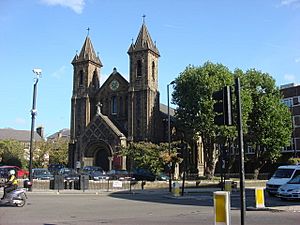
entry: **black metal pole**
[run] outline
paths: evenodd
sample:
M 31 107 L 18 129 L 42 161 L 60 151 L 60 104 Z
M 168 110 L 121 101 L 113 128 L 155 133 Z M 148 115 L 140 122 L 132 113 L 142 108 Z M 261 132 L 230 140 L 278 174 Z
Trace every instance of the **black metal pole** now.
M 171 152 L 171 139 L 170 122 L 170 108 L 169 103 L 170 105 L 169 100 L 169 85 L 173 83 L 172 81 L 171 83 L 167 85 L 167 96 L 168 112 L 168 153 L 170 158 Z M 169 164 L 169 169 L 168 167 L 169 171 L 169 192 L 172 192 L 172 176 L 171 178 L 172 174 L 172 166 L 170 161 Z
M 37 89 L 37 85 L 39 80 L 38 77 L 37 77 L 34 84 L 33 93 L 33 101 L 31 113 L 31 129 L 30 144 L 30 148 L 29 165 L 29 180 L 31 184 L 29 187 L 29 191 L 32 191 L 32 181 L 33 183 L 32 168 L 33 152 L 33 148 L 34 130 L 35 125 L 36 107 L 36 101 Z
M 245 225 L 245 211 L 246 207 L 245 190 L 245 183 L 244 164 L 244 150 L 243 139 L 242 120 L 242 110 L 241 106 L 240 87 L 240 79 L 236 77 L 235 84 L 236 91 L 237 107 L 237 122 L 238 136 L 239 146 L 240 166 L 240 194 L 241 214 L 241 225 Z

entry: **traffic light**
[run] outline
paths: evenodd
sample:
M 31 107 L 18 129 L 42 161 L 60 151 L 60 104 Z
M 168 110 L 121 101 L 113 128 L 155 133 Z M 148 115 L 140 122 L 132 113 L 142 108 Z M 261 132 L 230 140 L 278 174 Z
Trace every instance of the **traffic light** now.
M 232 106 L 231 99 L 231 90 L 230 86 L 226 86 L 221 90 L 213 93 L 213 99 L 215 102 L 213 108 L 214 111 L 216 115 L 215 114 L 214 123 L 217 125 L 232 125 L 232 115 L 231 104 Z

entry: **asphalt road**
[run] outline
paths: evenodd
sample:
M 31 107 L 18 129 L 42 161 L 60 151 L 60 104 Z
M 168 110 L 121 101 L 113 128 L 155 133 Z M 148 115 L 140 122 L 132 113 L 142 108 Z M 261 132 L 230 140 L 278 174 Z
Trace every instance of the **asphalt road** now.
M 97 194 L 91 193 L 62 193 L 58 195 L 54 193 L 28 193 L 28 204 L 22 208 L 6 206 L 0 206 L 0 225 L 55 225 L 93 225 L 97 224 L 120 225 L 203 225 L 214 224 L 214 218 L 213 203 L 211 193 L 207 192 L 190 194 L 183 197 L 176 198 L 165 192 L 146 191 L 133 194 L 127 192 L 123 193 L 101 193 Z M 246 217 L 245 224 L 250 225 L 299 225 L 300 212 L 270 210 L 272 211 L 246 211 Z M 239 200 L 238 195 L 233 194 L 231 200 L 232 204 L 231 217 L 231 225 L 240 224 L 240 219 Z M 272 202 L 281 201 L 275 198 L 270 198 L 268 205 Z M 252 203 L 247 200 L 247 205 Z

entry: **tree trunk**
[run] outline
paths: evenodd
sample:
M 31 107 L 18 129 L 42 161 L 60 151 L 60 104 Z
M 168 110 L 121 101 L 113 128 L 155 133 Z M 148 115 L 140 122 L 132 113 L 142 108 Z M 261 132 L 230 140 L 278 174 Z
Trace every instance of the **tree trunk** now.
M 206 160 L 205 158 L 206 163 L 205 170 L 205 175 L 207 179 L 213 179 L 214 177 L 215 169 L 217 161 L 216 150 L 215 146 L 214 144 L 210 142 L 210 140 L 203 143 L 204 145 Z

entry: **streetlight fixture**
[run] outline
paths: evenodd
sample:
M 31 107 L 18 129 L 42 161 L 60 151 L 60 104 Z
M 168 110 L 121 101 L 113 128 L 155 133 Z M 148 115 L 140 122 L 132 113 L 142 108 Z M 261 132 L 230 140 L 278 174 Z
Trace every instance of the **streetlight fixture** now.
M 32 189 L 32 185 L 33 179 L 32 168 L 33 150 L 33 140 L 34 136 L 35 118 L 37 113 L 36 104 L 37 86 L 39 79 L 42 73 L 42 70 L 40 69 L 32 69 L 33 73 L 35 74 L 33 92 L 33 101 L 31 113 L 31 130 L 30 143 L 30 147 L 29 166 L 29 182 L 30 180 L 29 191 L 33 190 Z
M 170 121 L 170 110 L 169 93 L 169 86 L 175 84 L 175 81 L 174 80 L 172 81 L 168 84 L 167 85 L 167 96 L 168 112 L 168 152 L 170 158 L 171 152 L 171 138 Z M 173 191 L 172 190 L 172 177 L 171 179 L 172 174 L 171 172 L 172 164 L 173 163 L 169 162 L 169 192 Z

